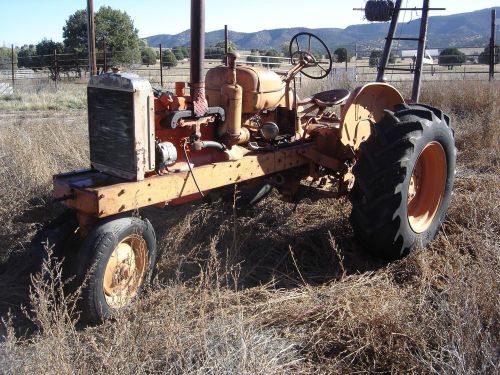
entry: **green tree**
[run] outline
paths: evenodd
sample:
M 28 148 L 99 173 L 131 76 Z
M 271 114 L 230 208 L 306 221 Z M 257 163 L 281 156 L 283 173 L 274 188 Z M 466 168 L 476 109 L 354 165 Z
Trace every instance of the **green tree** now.
M 485 47 L 483 52 L 481 52 L 478 58 L 478 62 L 481 64 L 489 64 L 490 48 L 488 45 L 487 47 Z M 500 47 L 499 45 L 495 45 L 495 64 L 499 64 Z
M 261 62 L 261 58 L 257 55 L 259 55 L 259 51 L 255 49 L 252 49 L 251 51 L 251 55 L 248 55 L 246 59 L 247 62 L 252 63 L 250 64 L 254 66 L 259 64 Z
M 270 69 L 274 69 L 278 68 L 281 64 L 281 58 L 277 58 L 277 57 L 281 57 L 280 53 L 276 50 L 275 49 L 271 49 L 266 52 L 264 56 L 266 56 L 266 62 L 262 65 Z M 264 60 L 264 58 L 261 59 Z
M 141 51 L 141 56 L 142 64 L 149 66 L 150 65 L 155 65 L 157 60 L 156 55 L 156 53 L 152 48 L 148 47 L 144 47 Z
M 138 30 L 134 28 L 133 21 L 127 13 L 107 6 L 102 6 L 95 14 L 95 23 L 96 45 L 96 49 L 102 49 L 105 45 L 108 52 L 108 64 L 112 65 L 117 64 L 126 64 L 140 61 L 141 55 L 139 45 Z M 82 52 L 86 50 L 87 36 L 86 10 L 78 10 L 72 15 L 67 20 L 63 30 L 64 43 L 68 50 Z
M 169 68 L 177 66 L 177 60 L 172 50 L 169 49 L 162 52 L 162 57 L 163 61 L 162 62 L 163 66 L 165 66 Z
M 214 45 L 210 46 L 205 49 L 205 57 L 209 59 L 222 59 L 224 58 L 225 50 L 225 40 L 224 42 L 223 40 L 218 42 Z M 228 52 L 232 52 L 236 51 L 236 46 L 232 41 L 228 41 Z
M 12 68 L 12 49 L 10 48 L 4 47 L 0 47 L 0 69 L 6 69 L 11 70 Z M 18 62 L 17 55 L 16 51 L 14 49 L 14 66 L 16 67 Z
M 18 67 L 37 69 L 39 62 L 39 60 L 37 56 L 36 49 L 35 45 L 31 44 L 32 45 L 24 45 L 19 49 L 18 54 Z
M 348 52 L 347 48 L 343 47 L 338 47 L 334 52 L 334 53 L 337 57 L 337 62 L 341 62 L 340 63 L 350 60 L 350 56 Z
M 38 55 L 39 61 L 39 67 L 51 67 L 54 62 L 54 50 L 59 54 L 64 53 L 64 46 L 62 43 L 53 41 L 53 40 L 44 39 L 36 45 L 36 55 Z
M 370 55 L 369 60 L 369 66 L 372 67 L 377 67 L 379 64 L 381 57 L 382 59 L 383 51 L 381 50 L 373 50 Z M 395 55 L 391 52 L 389 56 L 389 60 L 388 62 L 393 65 L 396 61 L 396 55 Z
M 51 78 L 58 81 L 61 71 L 69 70 L 72 64 L 61 58 L 58 58 L 56 66 L 54 56 L 54 50 L 59 55 L 64 53 L 64 46 L 62 43 L 53 41 L 53 40 L 44 39 L 36 45 L 36 54 L 38 57 L 38 65 L 42 68 L 48 68 L 51 74 Z
M 284 42 L 280 44 L 280 50 L 283 56 L 287 57 L 291 57 L 289 55 L 289 44 L 288 42 Z
M 184 59 L 185 57 L 184 53 L 181 47 L 177 46 L 172 48 L 172 52 L 173 52 L 177 60 L 180 61 Z
M 466 56 L 463 52 L 456 48 L 445 48 L 447 49 L 443 49 L 439 55 L 438 59 L 439 65 L 448 65 L 449 68 L 451 68 L 455 65 L 459 65 L 465 63 L 466 61 Z

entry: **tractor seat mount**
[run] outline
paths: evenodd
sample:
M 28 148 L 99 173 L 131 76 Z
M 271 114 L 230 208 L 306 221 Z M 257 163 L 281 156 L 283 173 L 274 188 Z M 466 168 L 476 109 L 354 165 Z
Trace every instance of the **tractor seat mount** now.
M 300 105 L 314 104 L 321 108 L 325 108 L 330 106 L 342 104 L 350 95 L 350 91 L 346 89 L 332 89 L 334 90 L 329 90 L 317 93 L 311 97 L 306 98 L 298 103 Z

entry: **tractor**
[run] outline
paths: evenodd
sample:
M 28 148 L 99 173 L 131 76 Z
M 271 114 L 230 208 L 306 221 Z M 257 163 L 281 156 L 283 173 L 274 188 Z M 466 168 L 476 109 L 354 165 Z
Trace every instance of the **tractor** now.
M 211 192 L 232 186 L 250 187 L 255 201 L 272 186 L 291 200 L 305 179 L 335 190 L 338 196 L 348 196 L 354 206 L 350 217 L 356 240 L 372 253 L 387 259 L 404 257 L 412 249 L 426 246 L 435 236 L 444 220 L 450 202 L 455 170 L 456 151 L 449 117 L 437 108 L 405 100 L 399 92 L 382 78 L 351 91 L 339 88 L 317 93 L 302 100 L 296 93 L 295 80 L 298 74 L 314 79 L 323 79 L 331 74 L 332 56 L 326 44 L 315 35 L 305 32 L 295 35 L 288 44 L 292 68 L 280 74 L 262 67 L 238 65 L 236 53 L 227 53 L 225 64 L 210 69 L 204 75 L 204 0 L 191 0 L 191 38 L 190 83 L 176 82 L 174 92 L 153 88 L 148 80 L 129 73 L 113 72 L 91 76 L 88 85 L 88 121 L 91 165 L 88 169 L 59 174 L 53 177 L 53 197 L 69 209 L 52 229 L 56 255 L 68 258 L 65 273 L 82 283 L 81 296 L 82 317 L 87 321 L 100 322 L 131 304 L 151 278 L 157 256 L 157 247 L 154 228 L 148 220 L 137 215 L 139 209 L 149 206 L 177 205 L 200 199 Z M 392 24 L 401 4 L 399 0 L 391 12 Z M 389 56 L 389 42 L 384 53 Z

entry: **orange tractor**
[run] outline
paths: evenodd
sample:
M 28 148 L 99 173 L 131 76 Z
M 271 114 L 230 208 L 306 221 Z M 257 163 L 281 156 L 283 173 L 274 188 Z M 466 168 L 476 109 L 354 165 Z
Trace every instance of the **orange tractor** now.
M 191 74 L 189 86 L 177 82 L 174 92 L 153 89 L 146 79 L 124 73 L 107 73 L 91 77 L 88 86 L 88 111 L 90 154 L 90 169 L 54 175 L 54 197 L 70 209 L 60 226 L 53 226 L 58 254 L 72 259 L 65 273 L 87 280 L 82 291 L 82 314 L 88 320 L 98 322 L 130 304 L 150 279 L 157 255 L 155 232 L 150 222 L 132 213 L 143 207 L 173 205 L 200 199 L 211 191 L 236 184 L 254 187 L 255 200 L 272 186 L 291 199 L 303 180 L 307 179 L 334 187 L 339 196 L 348 194 L 353 206 L 351 220 L 356 238 L 372 253 L 388 258 L 400 258 L 416 246 L 425 246 L 434 237 L 444 219 L 450 200 L 454 177 L 456 154 L 450 120 L 441 110 L 422 104 L 408 104 L 394 87 L 382 82 L 366 84 L 351 92 L 344 89 L 332 89 L 301 100 L 294 90 L 294 80 L 298 73 L 317 80 L 330 75 L 332 58 L 327 46 L 312 33 L 298 33 L 290 42 L 291 69 L 282 75 L 263 68 L 236 64 L 236 54 L 227 54 L 227 65 L 216 67 L 203 74 L 204 46 L 204 0 L 191 0 Z M 319 53 L 326 58 L 320 62 L 316 57 Z

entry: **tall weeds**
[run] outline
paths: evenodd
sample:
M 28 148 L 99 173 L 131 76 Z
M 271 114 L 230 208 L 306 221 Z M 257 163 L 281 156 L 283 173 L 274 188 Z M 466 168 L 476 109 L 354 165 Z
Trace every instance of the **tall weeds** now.
M 443 229 L 427 249 L 417 250 L 401 261 L 386 264 L 365 254 L 357 244 L 348 221 L 350 203 L 308 192 L 299 204 L 283 202 L 273 193 L 252 209 L 234 209 L 232 202 L 217 200 L 161 210 L 153 209 L 142 211 L 156 226 L 161 254 L 154 283 L 136 305 L 99 327 L 83 327 L 77 322 L 77 312 L 71 310 L 73 297 L 64 294 L 57 265 L 47 266 L 30 293 L 23 268 L 28 258 L 26 248 L 34 231 L 61 211 L 49 201 L 51 173 L 86 166 L 88 155 L 84 112 L 54 113 L 44 120 L 38 113 L 13 117 L 5 113 L 0 128 L 0 155 L 9 160 L 0 167 L 0 225 L 4 263 L 0 265 L 0 311 L 4 321 L 0 349 L 0 373 L 174 373 L 303 374 L 391 373 L 490 374 L 499 371 L 500 279 L 499 141 L 497 84 L 459 82 L 424 86 L 421 101 L 443 108 L 452 116 L 458 150 L 458 168 L 453 200 Z

